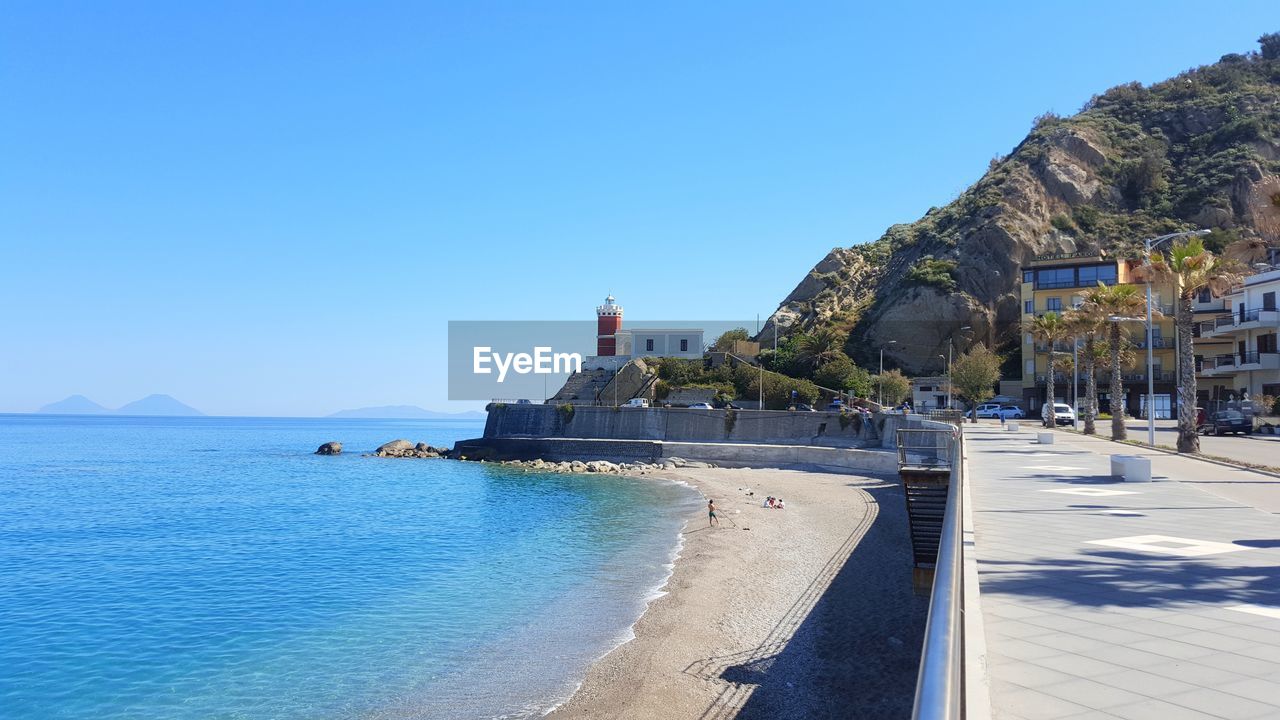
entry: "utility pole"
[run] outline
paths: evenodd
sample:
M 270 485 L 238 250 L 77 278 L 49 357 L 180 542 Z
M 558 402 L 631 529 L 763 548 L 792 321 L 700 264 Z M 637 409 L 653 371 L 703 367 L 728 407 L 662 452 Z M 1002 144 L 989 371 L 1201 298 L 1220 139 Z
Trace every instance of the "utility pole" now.
M 1153 298 L 1151 277 L 1148 272 L 1146 279 L 1146 328 L 1147 386 L 1146 410 L 1148 423 L 1148 446 L 1155 447 L 1154 369 L 1153 348 Z M 1145 240 L 1145 267 L 1151 268 L 1151 253 L 1154 248 L 1166 241 L 1176 238 L 1208 234 L 1209 230 L 1196 230 L 1169 234 Z M 1179 383 L 1175 388 L 1175 393 L 1181 394 L 1180 378 Z M 1194 407 L 1186 410 L 1195 413 Z M 1179 406 L 1179 411 L 1184 410 Z M 1171 397 L 1171 409 L 1173 404 Z
M 878 394 L 878 402 L 883 408 L 883 384 L 884 364 L 884 346 L 889 345 L 896 344 L 897 340 L 891 340 L 880 347 L 879 374 L 877 378 Z

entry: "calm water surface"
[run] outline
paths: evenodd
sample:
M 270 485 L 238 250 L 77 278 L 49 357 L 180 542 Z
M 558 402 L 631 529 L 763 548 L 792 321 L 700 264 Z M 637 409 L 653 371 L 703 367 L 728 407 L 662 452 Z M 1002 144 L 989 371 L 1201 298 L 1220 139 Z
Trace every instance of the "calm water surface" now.
M 699 509 L 699 498 L 686 487 L 647 480 L 528 472 L 472 463 L 359 457 L 383 442 L 399 437 L 441 445 L 481 434 L 481 422 L 204 418 L 0 416 L 0 718 L 201 718 L 534 717 L 572 691 L 590 662 L 621 640 L 667 574 L 683 519 Z M 343 441 L 346 454 L 329 458 L 309 454 L 325 440 Z

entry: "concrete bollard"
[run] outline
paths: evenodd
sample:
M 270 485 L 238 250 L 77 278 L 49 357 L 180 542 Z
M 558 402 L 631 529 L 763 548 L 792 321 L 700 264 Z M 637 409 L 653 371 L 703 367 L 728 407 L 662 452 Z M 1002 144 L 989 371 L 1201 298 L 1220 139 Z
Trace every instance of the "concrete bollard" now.
M 1110 473 L 1112 477 L 1123 478 L 1125 474 L 1124 462 L 1133 456 L 1116 454 L 1110 456 L 1111 471 Z
M 1138 456 L 1129 456 L 1123 462 L 1123 471 L 1125 482 L 1151 482 L 1151 462 L 1149 458 Z
M 1018 423 L 1010 421 L 1006 423 L 1006 430 L 1010 432 L 1017 432 L 1019 429 Z
M 1050 432 L 1042 432 L 1037 434 L 1037 439 L 1039 444 L 1054 444 L 1054 433 Z

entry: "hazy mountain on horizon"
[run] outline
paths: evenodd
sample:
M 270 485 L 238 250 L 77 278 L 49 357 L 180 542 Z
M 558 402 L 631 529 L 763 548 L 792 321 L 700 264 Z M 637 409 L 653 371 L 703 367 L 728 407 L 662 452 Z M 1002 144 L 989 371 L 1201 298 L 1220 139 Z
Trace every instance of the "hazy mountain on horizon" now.
M 450 413 L 428 410 L 414 405 L 389 405 L 340 410 L 327 416 L 331 418 L 401 419 L 476 419 L 486 417 L 486 413 L 479 411 L 469 411 L 454 413 Z
M 101 414 L 110 412 L 109 409 L 79 394 L 74 394 L 62 400 L 43 406 L 36 412 L 54 414 Z
M 81 395 L 73 395 L 63 400 L 43 406 L 35 412 L 45 414 L 104 414 L 166 416 L 203 416 L 204 413 L 177 400 L 171 396 L 162 394 L 152 394 L 113 410 L 105 407 Z

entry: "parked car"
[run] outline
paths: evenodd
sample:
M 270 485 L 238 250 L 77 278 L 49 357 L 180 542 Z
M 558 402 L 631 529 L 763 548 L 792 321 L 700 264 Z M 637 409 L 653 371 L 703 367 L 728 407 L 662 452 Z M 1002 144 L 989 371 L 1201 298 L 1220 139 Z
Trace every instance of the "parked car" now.
M 1237 434 L 1242 433 L 1249 435 L 1253 434 L 1252 420 L 1237 410 L 1226 410 L 1213 413 L 1212 424 L 1212 430 L 1214 434 L 1219 436 L 1229 433 Z
M 625 407 L 636 408 L 646 408 L 650 407 L 648 399 L 642 398 L 632 398 L 624 404 Z
M 811 405 L 803 403 L 798 403 L 792 407 L 795 411 L 808 412 L 814 412 L 815 410 Z
M 688 409 L 703 409 L 705 410 L 714 409 L 710 403 L 704 402 L 699 402 L 688 405 Z
M 970 413 L 970 417 L 976 416 L 978 418 L 996 418 L 1001 407 L 1000 403 L 982 403 Z
M 1071 407 L 1064 403 L 1046 403 L 1042 406 L 1041 419 L 1047 425 L 1051 423 L 1058 425 L 1063 425 L 1074 424 L 1075 420 L 1075 414 Z
M 838 412 L 844 410 L 844 405 L 840 399 L 834 399 L 824 408 L 828 411 L 836 411 Z
M 1009 405 L 1011 406 L 1002 406 L 996 413 L 996 417 L 1002 418 L 1006 420 L 1013 419 L 1020 419 L 1025 418 L 1025 413 L 1021 407 Z
M 524 405 L 528 404 L 532 404 L 531 400 L 527 399 L 517 399 L 516 404 Z

